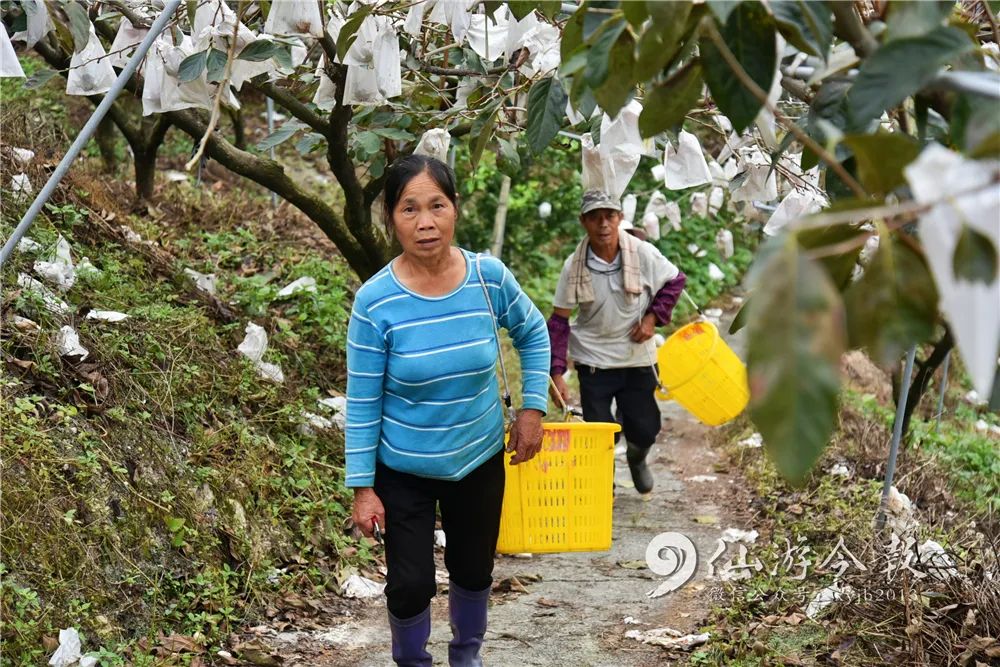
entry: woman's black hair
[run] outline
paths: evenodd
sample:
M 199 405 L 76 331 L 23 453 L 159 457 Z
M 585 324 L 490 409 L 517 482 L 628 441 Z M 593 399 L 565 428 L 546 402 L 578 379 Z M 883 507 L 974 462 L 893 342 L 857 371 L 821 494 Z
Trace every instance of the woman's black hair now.
M 398 159 L 388 167 L 384 188 L 383 211 L 383 221 L 387 234 L 391 237 L 393 233 L 392 214 L 406 186 L 414 178 L 425 171 L 458 210 L 457 195 L 454 173 L 448 165 L 437 159 L 426 155 L 412 154 Z

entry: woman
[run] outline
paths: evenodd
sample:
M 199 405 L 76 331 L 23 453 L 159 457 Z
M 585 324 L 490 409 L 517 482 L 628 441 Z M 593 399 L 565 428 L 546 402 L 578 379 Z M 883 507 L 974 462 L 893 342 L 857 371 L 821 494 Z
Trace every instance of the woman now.
M 454 636 L 449 646 L 450 665 L 480 665 L 479 651 L 483 641 L 504 486 L 503 444 L 504 424 L 495 371 L 498 351 L 495 324 L 508 330 L 522 362 L 523 406 L 512 425 L 507 449 L 514 465 L 531 459 L 541 448 L 550 352 L 545 321 L 509 271 L 498 259 L 479 256 L 451 245 L 458 216 L 456 189 L 452 172 L 443 162 L 416 154 L 400 159 L 388 169 L 384 197 L 384 218 L 403 252 L 363 285 L 357 293 L 349 325 L 346 446 L 346 484 L 354 489 L 353 521 L 367 535 L 373 535 L 373 520 L 384 529 L 388 573 L 386 590 L 394 660 L 399 665 L 431 665 L 425 646 L 430 632 L 430 601 L 436 591 L 433 554 L 436 504 L 440 503 L 442 525 L 446 535 L 445 563 L 449 572 L 449 612 Z

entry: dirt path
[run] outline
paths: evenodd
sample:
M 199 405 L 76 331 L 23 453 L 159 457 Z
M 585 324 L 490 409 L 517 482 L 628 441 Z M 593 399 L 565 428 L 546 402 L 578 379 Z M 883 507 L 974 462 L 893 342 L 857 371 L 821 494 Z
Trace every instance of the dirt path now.
M 625 637 L 626 630 L 670 627 L 683 632 L 695 631 L 709 610 L 714 582 L 706 580 L 707 563 L 716 548 L 722 528 L 743 525 L 726 509 L 737 486 L 718 465 L 718 456 L 708 447 L 708 431 L 674 403 L 663 403 L 664 427 L 650 457 L 657 485 L 650 499 L 642 499 L 632 488 L 623 455 L 618 456 L 616 479 L 629 487 L 616 489 L 613 542 L 610 552 L 546 555 L 529 558 L 498 556 L 494 577 L 500 585 L 493 595 L 483 661 L 492 665 L 625 665 L 634 666 L 667 664 L 669 656 L 662 648 L 646 645 Z M 388 628 L 382 598 L 368 601 L 341 601 L 340 611 L 318 619 L 323 627 L 311 631 L 279 632 L 258 628 L 258 639 L 284 658 L 284 666 L 306 665 L 322 667 L 391 665 Z M 645 595 L 663 581 L 642 563 L 649 540 L 664 531 L 680 531 L 692 540 L 698 551 L 698 568 L 690 581 L 678 591 L 652 600 Z M 447 646 L 450 636 L 447 615 L 447 593 L 439 593 L 432 603 L 434 625 L 429 647 L 436 664 L 447 664 Z M 516 577 L 528 592 L 509 590 L 510 577 Z M 715 482 L 690 481 L 696 475 L 715 475 Z M 635 618 L 641 625 L 625 624 L 625 617 Z M 438 565 L 443 569 L 441 553 L 437 553 Z

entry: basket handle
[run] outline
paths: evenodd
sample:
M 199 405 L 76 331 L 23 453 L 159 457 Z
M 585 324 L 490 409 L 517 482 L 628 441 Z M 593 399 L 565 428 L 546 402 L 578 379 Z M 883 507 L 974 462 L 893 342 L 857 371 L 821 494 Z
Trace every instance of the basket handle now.
M 556 387 L 551 375 L 549 377 L 549 383 L 550 387 L 553 391 L 551 392 L 562 409 L 564 421 L 570 421 L 574 420 L 579 421 L 583 421 L 581 412 L 568 406 L 563 399 L 561 395 Z

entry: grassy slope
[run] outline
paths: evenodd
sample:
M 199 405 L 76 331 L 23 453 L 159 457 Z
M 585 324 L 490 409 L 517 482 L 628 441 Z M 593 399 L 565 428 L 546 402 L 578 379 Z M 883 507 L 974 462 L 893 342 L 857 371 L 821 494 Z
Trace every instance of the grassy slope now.
M 157 206 L 136 217 L 118 203 L 132 200 L 124 184 L 76 169 L 30 234 L 48 253 L 60 233 L 70 241 L 75 262 L 86 255 L 103 274 L 81 279 L 63 296 L 73 310 L 69 316 L 52 316 L 27 291 L 14 289 L 17 272 L 31 273 L 33 255 L 17 253 L 4 268 L 2 348 L 9 372 L 3 376 L 0 412 L 4 488 L 2 560 L 4 656 L 15 664 L 37 664 L 43 652 L 42 638 L 73 624 L 86 635 L 85 651 L 102 645 L 115 652 L 131 639 L 156 630 L 193 635 L 209 645 L 285 587 L 332 583 L 339 568 L 368 555 L 343 531 L 347 499 L 341 480 L 342 441 L 339 433 L 302 434 L 303 411 L 318 412 L 316 399 L 343 387 L 343 346 L 349 310 L 350 273 L 329 247 L 310 239 L 307 221 L 272 213 L 263 193 L 208 191 L 181 183 L 167 186 Z M 283 385 L 268 383 L 236 350 L 249 320 L 264 326 L 271 339 L 264 360 L 281 364 L 287 379 Z M 233 319 L 222 318 L 196 298 L 182 268 L 218 273 L 220 300 L 235 302 Z M 80 365 L 59 357 L 55 337 L 63 324 L 75 326 L 90 356 Z M 317 278 L 318 292 L 275 302 L 279 287 L 304 274 Z M 152 253 L 123 241 L 114 228 L 123 222 L 162 248 Z M 88 308 L 124 311 L 131 318 L 116 324 L 84 320 Z M 0 236 L 6 236 L 27 203 L 4 209 Z M 14 314 L 33 319 L 41 330 L 22 332 L 8 324 Z
M 971 427 L 978 417 L 996 423 L 996 416 L 978 412 L 961 400 L 962 388 L 951 389 L 947 412 L 936 431 L 931 418 L 914 417 L 911 446 L 901 449 L 895 485 L 912 499 L 919 525 L 916 544 L 932 538 L 957 558 L 966 579 L 952 584 L 903 577 L 887 582 L 885 542 L 872 531 L 872 521 L 877 513 L 893 412 L 870 395 L 846 391 L 838 433 L 803 488 L 792 488 L 781 480 L 760 449 L 745 449 L 734 443 L 751 433 L 752 426 L 743 419 L 719 431 L 716 442 L 725 450 L 728 464 L 745 477 L 749 491 L 745 511 L 761 536 L 749 551 L 766 566 L 743 583 L 722 585 L 727 603 L 713 609 L 709 630 L 715 635 L 708 646 L 691 654 L 689 664 L 759 666 L 788 664 L 821 665 L 945 664 L 946 656 L 956 657 L 974 636 L 995 636 L 1000 622 L 1000 587 L 983 570 L 999 566 L 988 544 L 1000 541 L 1000 526 L 996 523 L 1000 453 L 995 441 Z M 814 622 L 803 618 L 806 606 L 819 589 L 833 581 L 833 570 L 818 567 L 842 537 L 848 550 L 870 568 L 867 573 L 851 568 L 846 579 L 863 598 L 838 606 Z M 800 569 L 783 560 L 787 547 L 785 537 L 811 547 L 810 565 L 805 581 L 790 580 Z M 836 463 L 846 463 L 853 474 L 849 480 L 826 472 Z M 936 613 L 957 603 L 963 613 L 950 617 Z M 969 608 L 978 610 L 971 623 L 961 624 Z M 778 565 L 777 576 L 767 573 Z

